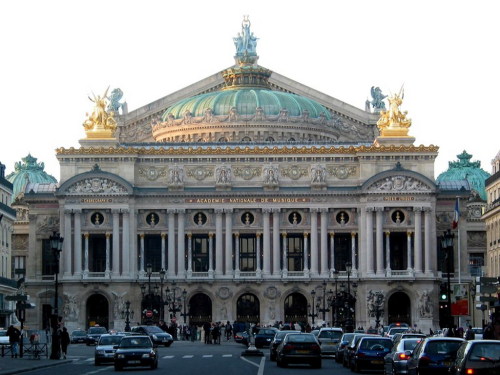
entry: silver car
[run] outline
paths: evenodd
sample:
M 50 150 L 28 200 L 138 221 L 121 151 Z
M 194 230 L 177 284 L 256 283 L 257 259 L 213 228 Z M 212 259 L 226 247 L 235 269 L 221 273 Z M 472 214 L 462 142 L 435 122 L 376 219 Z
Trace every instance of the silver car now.
M 395 343 L 391 350 L 384 358 L 384 375 L 390 375 L 407 374 L 407 361 L 409 357 L 413 351 L 415 347 L 423 338 L 404 338 Z
M 95 365 L 98 366 L 103 363 L 108 362 L 114 362 L 114 354 L 116 350 L 112 347 L 119 345 L 121 339 L 126 335 L 116 334 L 102 334 L 96 346 L 95 351 Z

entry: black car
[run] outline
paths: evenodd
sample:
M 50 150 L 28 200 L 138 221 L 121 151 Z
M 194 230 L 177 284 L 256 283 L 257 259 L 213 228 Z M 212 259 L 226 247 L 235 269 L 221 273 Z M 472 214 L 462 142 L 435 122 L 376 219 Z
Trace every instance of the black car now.
M 278 367 L 285 367 L 289 364 L 301 364 L 305 363 L 310 365 L 315 368 L 321 368 L 322 364 L 321 349 L 318 339 L 312 333 L 291 333 L 286 335 L 282 342 L 281 342 L 277 348 L 276 360 Z
M 424 338 L 404 338 L 393 344 L 391 351 L 384 357 L 384 375 L 402 375 L 407 374 L 407 361 L 416 346 Z
M 343 354 L 343 358 L 342 362 L 344 367 L 350 368 L 351 366 L 351 362 L 354 351 L 356 346 L 358 342 L 362 337 L 366 337 L 368 336 L 372 337 L 381 336 L 376 335 L 372 335 L 360 333 L 355 333 L 345 348 Z
M 87 333 L 85 330 L 75 330 L 71 332 L 70 336 L 71 344 L 82 343 L 86 343 Z
M 254 338 L 255 342 L 255 347 L 258 348 L 269 347 L 278 329 L 271 327 L 269 328 L 260 328 L 257 333 L 256 333 Z
M 391 339 L 374 335 L 370 337 L 362 337 L 357 344 L 352 355 L 351 364 L 351 370 L 355 372 L 359 372 L 363 369 L 370 370 L 382 370 L 384 367 L 384 358 L 390 351 L 393 344 Z
M 233 337 L 235 342 L 240 343 L 246 345 L 248 345 L 249 341 L 249 336 L 247 332 L 245 331 L 241 331 L 243 332 L 236 332 Z
M 276 361 L 276 352 L 277 348 L 282 341 L 285 336 L 290 333 L 302 333 L 299 331 L 284 330 L 282 331 L 277 331 L 273 339 L 270 344 L 270 361 Z
M 86 341 L 86 346 L 98 344 L 97 343 L 102 335 L 108 333 L 106 327 L 95 326 L 94 327 L 90 327 L 87 332 Z
M 421 341 L 415 348 L 413 353 L 407 361 L 407 371 L 408 375 L 448 375 L 449 369 L 455 360 L 459 348 L 464 341 L 463 339 L 450 337 L 430 337 Z
M 131 328 L 131 332 L 143 335 L 148 335 L 151 339 L 153 343 L 158 345 L 162 344 L 168 347 L 174 342 L 172 335 L 164 331 L 157 326 L 145 326 L 137 326 Z
M 349 344 L 350 340 L 354 337 L 355 333 L 344 333 L 341 338 L 339 344 L 335 358 L 335 362 L 339 363 L 343 362 L 344 353 L 348 344 Z
M 500 341 L 496 340 L 470 340 L 462 343 L 457 352 L 456 358 L 450 369 L 449 375 L 466 375 L 470 374 L 479 375 L 496 375 L 500 374 Z
M 138 366 L 149 367 L 152 369 L 158 368 L 158 357 L 157 352 L 149 336 L 145 335 L 132 335 L 128 336 L 125 336 L 121 339 L 120 344 L 114 347 L 115 351 L 114 358 L 114 365 L 115 371 L 119 371 L 126 367 L 134 367 Z

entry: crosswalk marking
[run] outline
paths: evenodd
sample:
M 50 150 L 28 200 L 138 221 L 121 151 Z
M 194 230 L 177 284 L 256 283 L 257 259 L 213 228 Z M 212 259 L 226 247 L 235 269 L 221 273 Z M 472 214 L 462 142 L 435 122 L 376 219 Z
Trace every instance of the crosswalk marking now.
M 192 358 L 195 356 L 193 355 L 186 355 L 182 356 L 182 358 Z
M 204 355 L 201 357 L 206 358 L 211 358 L 214 356 L 212 355 Z
M 222 355 L 222 357 L 227 357 L 225 358 L 229 357 L 232 357 L 232 354 L 224 354 L 226 355 Z
M 175 357 L 176 356 L 170 355 L 168 356 L 164 356 L 161 358 L 166 359 L 171 359 Z
M 207 354 L 203 355 L 169 355 L 163 356 L 160 358 L 169 360 L 167 359 L 183 358 L 188 359 L 196 357 L 194 356 L 205 358 L 211 358 L 218 357 L 227 358 L 231 358 L 235 355 L 231 354 L 226 354 L 216 355 L 210 354 Z M 87 358 L 83 357 L 79 357 L 79 358 L 75 356 L 75 357 L 71 358 L 75 364 L 86 364 L 92 362 L 94 362 L 95 359 L 92 357 Z M 107 365 L 112 365 L 112 363 L 107 363 Z

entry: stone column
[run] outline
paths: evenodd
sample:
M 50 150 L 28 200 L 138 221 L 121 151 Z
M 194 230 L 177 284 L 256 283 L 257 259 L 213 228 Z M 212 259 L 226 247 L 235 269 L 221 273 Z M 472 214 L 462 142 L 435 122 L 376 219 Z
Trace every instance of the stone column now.
M 175 265 L 176 254 L 175 250 L 175 210 L 170 209 L 167 210 L 168 218 L 168 248 L 167 250 L 168 254 L 167 277 L 170 279 L 174 278 L 176 274 Z
M 213 232 L 209 232 L 209 267 L 208 274 L 209 278 L 213 278 L 214 271 L 213 268 L 213 236 L 214 236 Z
M 112 232 L 112 273 L 113 277 L 118 277 L 120 274 L 120 252 L 119 223 L 119 219 L 120 211 L 116 209 L 113 209 L 112 212 L 113 227 Z
M 178 210 L 178 228 L 177 233 L 178 231 L 177 238 L 177 276 L 181 278 L 185 278 L 186 271 L 185 258 L 185 210 Z
M 139 235 L 140 239 L 140 266 L 139 271 L 140 275 L 144 275 L 145 273 L 145 252 L 144 239 L 145 235 L 144 233 L 140 233 Z
M 74 232 L 74 245 L 75 249 L 74 253 L 75 259 L 74 263 L 75 267 L 74 271 L 74 275 L 78 278 L 82 275 L 82 236 L 81 217 L 82 211 L 78 209 L 79 210 L 74 210 L 74 226 L 75 224 Z
M 288 274 L 287 255 L 288 251 L 287 244 L 287 234 L 286 232 L 282 232 L 282 237 L 283 255 L 282 259 L 283 263 L 282 272 L 282 277 L 286 278 Z
M 424 241 L 424 251 L 425 273 L 430 275 L 433 271 L 433 264 L 431 259 L 433 252 L 431 246 L 431 238 L 430 236 L 432 232 L 431 225 L 431 210 L 425 207 L 424 212 L 424 234 L 425 232 Z
M 136 252 L 130 251 L 130 217 L 129 210 L 122 210 L 123 219 L 122 240 L 122 257 L 123 261 L 122 270 L 122 275 L 132 275 L 131 264 L 131 254 Z M 135 276 L 135 269 L 134 274 Z
M 357 270 L 356 263 L 356 232 L 352 231 L 351 234 L 351 255 L 352 271 L 356 271 Z
M 111 233 L 107 232 L 105 233 L 106 243 L 106 252 L 105 271 L 105 277 L 108 278 L 110 277 L 111 273 L 110 265 L 111 251 L 110 247 L 111 243 L 110 239 L 111 237 Z
M 309 276 L 309 270 L 308 261 L 309 257 L 308 240 L 308 232 L 304 232 L 303 237 L 303 249 L 304 265 L 303 269 L 304 273 L 304 276 Z
M 235 278 L 238 279 L 240 275 L 240 248 L 239 233 L 237 232 L 234 233 L 235 239 L 235 274 Z
M 390 244 L 390 231 L 386 231 L 385 233 L 386 239 L 386 272 L 389 273 L 390 273 L 391 269 L 390 262 L 391 257 Z
M 311 209 L 310 213 L 311 225 L 311 255 L 310 272 L 313 277 L 318 275 L 318 263 L 319 259 L 318 255 L 318 224 L 317 215 L 318 209 Z
M 260 278 L 261 276 L 262 271 L 261 270 L 261 232 L 257 232 L 256 235 L 256 276 Z
M 262 209 L 263 215 L 263 276 L 266 277 L 270 275 L 271 271 L 271 248 L 270 243 L 271 245 L 270 230 L 270 214 L 271 210 L 267 208 Z
M 335 240 L 334 235 L 335 237 L 335 232 L 331 232 L 329 233 L 330 237 L 330 261 L 331 266 L 330 268 L 330 272 L 334 272 L 336 270 L 335 257 Z
M 64 210 L 64 231 L 63 236 L 66 240 L 62 243 L 64 248 L 62 252 L 63 254 L 63 277 L 67 277 L 71 276 L 72 272 L 72 247 L 71 234 L 72 236 L 71 220 L 72 210 Z
M 373 208 L 371 207 L 366 208 L 367 213 L 366 222 L 366 252 L 367 270 L 367 274 L 374 274 L 373 261 Z
M 215 235 L 216 244 L 215 267 L 215 276 L 220 277 L 223 273 L 223 245 L 222 222 L 222 217 L 223 209 L 216 209 L 215 212 L 216 234 Z
M 84 253 L 84 277 L 88 277 L 89 271 L 89 237 L 91 235 L 87 232 L 85 234 L 84 232 L 84 237 L 85 245 L 84 243 L 85 248 Z
M 328 209 L 320 209 L 321 221 L 321 232 L 320 236 L 321 252 L 321 257 L 320 261 L 321 265 L 321 274 L 324 278 L 328 276 L 328 233 L 327 229 L 328 223 Z
M 272 209 L 273 215 L 273 276 L 280 276 L 280 251 L 280 231 L 279 233 L 280 227 L 279 223 L 280 217 L 280 209 Z
M 414 207 L 415 223 L 414 251 L 414 267 L 416 273 L 422 273 L 422 217 L 421 215 L 422 211 L 422 207 Z
M 376 210 L 376 273 L 380 276 L 384 275 L 383 262 L 383 207 L 377 207 Z
M 231 277 L 233 276 L 233 259 L 232 255 L 233 251 L 233 244 L 232 240 L 233 238 L 232 221 L 232 217 L 233 209 L 225 209 L 225 221 L 226 227 L 225 232 L 226 230 L 225 237 L 225 275 Z
M 411 253 L 412 255 L 412 250 L 411 239 L 412 233 L 409 229 L 407 232 L 407 269 L 408 271 L 412 270 L 412 264 L 411 262 L 412 258 Z
M 192 277 L 192 272 L 193 274 L 192 267 L 192 233 L 190 232 L 187 233 L 188 243 L 187 241 L 188 247 L 188 259 L 187 272 L 187 276 L 188 278 Z
M 162 232 L 160 233 L 161 237 L 161 269 L 166 270 L 166 251 L 167 245 L 166 247 L 167 234 L 166 232 Z

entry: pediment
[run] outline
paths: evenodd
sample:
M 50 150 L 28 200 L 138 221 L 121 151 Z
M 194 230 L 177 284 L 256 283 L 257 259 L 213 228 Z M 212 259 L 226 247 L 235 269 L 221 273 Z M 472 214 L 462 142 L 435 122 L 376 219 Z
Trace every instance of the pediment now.
M 80 174 L 73 177 L 62 184 L 58 191 L 58 195 L 69 195 L 73 196 L 82 195 L 102 196 L 115 195 L 128 195 L 133 193 L 133 186 L 121 177 L 111 173 L 99 170 L 97 171 L 93 170 L 93 171 Z
M 365 182 L 362 188 L 364 192 L 371 193 L 433 193 L 436 191 L 436 187 L 435 183 L 426 177 L 416 172 L 409 170 L 405 170 L 399 166 L 392 170 L 385 171 L 374 176 Z

